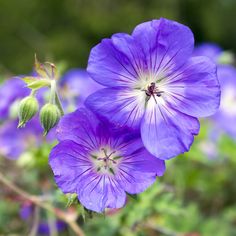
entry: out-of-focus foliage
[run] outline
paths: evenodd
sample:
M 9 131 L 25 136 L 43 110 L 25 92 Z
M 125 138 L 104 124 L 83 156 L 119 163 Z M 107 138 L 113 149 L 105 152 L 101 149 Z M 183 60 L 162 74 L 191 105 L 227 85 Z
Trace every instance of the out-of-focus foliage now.
M 236 1 L 232 0 L 106 0 L 50 0 L 46 1 L 34 0 L 0 0 L 0 81 L 14 74 L 28 74 L 32 69 L 33 56 L 35 52 L 42 58 L 61 63 L 68 68 L 86 66 L 90 49 L 104 37 L 108 37 L 115 32 L 131 32 L 134 26 L 141 22 L 155 18 L 164 17 L 177 20 L 187 25 L 193 30 L 197 42 L 210 41 L 220 44 L 224 48 L 236 52 L 236 29 L 234 25 L 236 8 Z M 107 236 L 157 236 L 161 235 L 210 236 L 236 236 L 236 186 L 235 182 L 236 164 L 236 142 L 226 135 L 222 136 L 216 141 L 212 141 L 208 136 L 212 127 L 210 122 L 202 121 L 201 131 L 189 153 L 180 156 L 168 162 L 166 174 L 162 178 L 158 179 L 156 184 L 143 193 L 136 197 L 130 197 L 125 208 L 101 215 L 85 213 L 81 207 L 77 210 L 82 214 L 78 220 L 86 235 Z M 32 147 L 16 161 L 10 161 L 0 156 L 0 172 L 29 193 L 42 196 L 49 199 L 56 206 L 65 210 L 69 200 L 57 189 L 50 169 L 48 165 L 48 155 L 52 145 L 45 142 L 41 148 Z M 21 207 L 25 200 L 0 184 L 0 235 L 27 235 L 31 229 L 32 222 L 26 221 L 20 218 L 19 214 Z M 42 219 L 50 221 L 51 217 L 47 212 L 41 210 L 40 214 Z M 57 235 L 74 235 L 67 229 Z M 78 207 L 74 203 L 70 206 L 74 209 Z
M 47 0 L 45 3 L 40 0 L 13 0 L 9 1 L 5 0 L 1 0 L 0 3 L 0 72 L 11 72 L 15 74 L 19 74 L 28 73 L 32 68 L 30 67 L 34 53 L 36 52 L 40 58 L 45 57 L 51 61 L 58 61 L 65 60 L 70 67 L 86 66 L 88 56 L 90 49 L 104 37 L 108 37 L 112 34 L 118 32 L 131 32 L 135 25 L 154 18 L 164 17 L 179 21 L 187 25 L 193 30 L 197 42 L 202 41 L 212 41 L 219 44 L 226 49 L 236 50 L 236 31 L 234 26 L 236 6 L 236 1 L 232 0 L 128 0 L 62 0 L 58 1 L 54 0 Z

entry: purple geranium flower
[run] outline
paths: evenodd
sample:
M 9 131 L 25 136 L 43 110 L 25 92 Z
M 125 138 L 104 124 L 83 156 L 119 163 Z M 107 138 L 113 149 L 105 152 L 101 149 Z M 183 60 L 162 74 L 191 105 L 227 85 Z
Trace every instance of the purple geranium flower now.
M 6 80 L 0 87 L 0 121 L 9 117 L 10 108 L 11 104 L 15 102 L 17 99 L 21 99 L 26 96 L 29 95 L 30 91 L 31 90 L 25 87 L 25 83 L 19 78 L 11 78 L 13 79 Z
M 81 108 L 76 111 L 63 117 L 58 126 L 58 135 L 59 143 L 52 151 L 50 155 L 49 162 L 54 174 L 57 185 L 61 188 L 64 193 L 77 193 L 79 201 L 88 209 L 98 212 L 102 212 L 107 208 L 121 208 L 125 203 L 126 197 L 126 193 L 134 194 L 142 192 L 154 182 L 157 175 L 159 176 L 163 174 L 165 170 L 165 166 L 164 162 L 154 157 L 144 148 L 140 138 L 135 134 L 129 135 L 127 130 L 115 130 L 108 123 L 100 121 L 96 118 L 94 114 L 83 108 Z
M 78 107 L 83 104 L 87 96 L 102 88 L 102 86 L 91 79 L 86 70 L 82 69 L 72 69 L 67 72 L 63 76 L 60 81 L 60 94 L 62 94 L 63 101 L 67 107 L 73 105 L 75 105 L 75 107 Z
M 212 118 L 217 124 L 218 126 L 232 137 L 236 139 L 236 85 L 236 70 L 233 66 L 227 65 L 219 65 L 218 68 L 217 72 L 218 76 L 221 86 L 221 102 L 220 107 L 218 111 Z
M 219 110 L 211 117 L 215 122 L 216 125 L 223 131 L 224 131 L 232 137 L 236 139 L 236 125 L 235 127 L 236 121 L 236 70 L 233 66 L 229 65 L 222 65 L 219 63 L 219 59 L 223 52 L 223 50 L 218 46 L 214 44 L 208 43 L 204 43 L 196 47 L 194 51 L 194 55 L 198 55 L 207 56 L 212 60 L 218 63 L 217 71 L 217 75 L 221 86 L 221 102 Z M 220 136 L 221 131 L 216 133 Z
M 223 51 L 217 44 L 211 43 L 202 43 L 201 45 L 197 46 L 194 50 L 193 55 L 196 56 L 206 56 L 208 57 L 216 63 L 218 63 L 219 59 L 223 52 Z
M 3 156 L 9 159 L 15 160 L 16 159 L 26 150 L 31 147 L 37 147 L 42 141 L 42 131 L 43 131 L 37 119 L 33 118 L 25 128 L 21 129 L 17 129 L 17 126 L 18 122 L 15 118 L 15 120 L 9 120 L 0 125 L 0 156 Z M 52 141 L 52 137 L 51 136 L 48 140 Z
M 191 57 L 194 44 L 194 39 L 191 31 L 188 27 L 173 21 L 165 19 L 161 19 L 139 24 L 130 35 L 122 33 L 113 35 L 110 39 L 105 39 L 99 44 L 93 48 L 90 55 L 87 69 L 93 79 L 103 85 L 107 86 L 107 88 L 100 90 L 88 97 L 85 103 L 90 109 L 97 113 L 106 117 L 112 122 L 122 126 L 127 126 L 141 129 L 142 140 L 146 148 L 155 156 L 162 159 L 168 159 L 188 150 L 193 141 L 194 137 L 199 131 L 199 120 L 195 117 L 204 117 L 214 114 L 219 105 L 220 95 L 219 84 L 216 75 L 216 66 L 211 60 L 205 57 Z

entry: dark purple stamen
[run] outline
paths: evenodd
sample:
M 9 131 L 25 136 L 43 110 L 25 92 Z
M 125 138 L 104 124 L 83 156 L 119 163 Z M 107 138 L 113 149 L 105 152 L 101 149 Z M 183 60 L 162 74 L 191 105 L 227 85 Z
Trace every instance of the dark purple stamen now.
M 163 92 L 164 91 L 159 91 L 158 88 L 154 82 L 152 82 L 151 85 L 148 86 L 147 90 L 144 90 L 147 96 L 148 96 L 148 101 L 152 95 L 152 97 L 153 97 L 156 103 L 157 103 L 155 95 L 158 97 L 160 97 Z

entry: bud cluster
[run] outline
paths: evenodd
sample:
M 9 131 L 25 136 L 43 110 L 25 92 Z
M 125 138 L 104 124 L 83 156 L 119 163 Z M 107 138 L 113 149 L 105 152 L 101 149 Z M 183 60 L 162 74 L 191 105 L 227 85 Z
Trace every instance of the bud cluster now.
M 56 70 L 55 72 L 56 67 L 50 62 L 50 67 L 51 71 L 49 71 L 45 65 L 38 62 L 37 58 L 35 58 L 35 70 L 38 76 L 36 77 L 26 77 L 22 79 L 32 91 L 30 95 L 26 97 L 20 102 L 18 116 L 19 114 L 19 121 L 18 128 L 24 127 L 26 123 L 34 117 L 37 113 L 39 109 L 39 103 L 35 95 L 37 91 L 41 88 L 46 87 L 50 87 L 50 101 L 44 105 L 42 107 L 40 111 L 40 122 L 44 130 L 44 135 L 46 135 L 58 122 L 63 114 L 63 112 L 57 92 L 56 87 Z

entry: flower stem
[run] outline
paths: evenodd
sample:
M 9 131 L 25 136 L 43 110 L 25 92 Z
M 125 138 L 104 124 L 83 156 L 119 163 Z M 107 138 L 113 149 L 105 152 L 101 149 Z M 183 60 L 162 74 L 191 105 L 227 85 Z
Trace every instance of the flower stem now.
M 34 97 L 37 91 L 38 90 L 35 90 L 33 89 L 30 94 L 31 97 Z
M 51 88 L 49 101 L 51 104 L 55 104 L 56 90 L 56 82 L 57 81 L 53 80 L 51 82 Z
M 64 114 L 64 113 L 61 103 L 57 90 L 56 80 L 52 80 L 51 82 L 51 86 L 50 101 L 51 104 L 56 104 L 60 111 L 62 117 Z
M 41 198 L 37 196 L 32 195 L 21 189 L 9 180 L 5 178 L 5 177 L 0 171 L 0 182 L 2 183 L 7 187 L 22 197 L 30 201 L 36 205 L 51 212 L 58 218 L 62 220 L 67 223 L 77 236 L 85 236 L 84 232 L 82 230 L 78 225 L 76 222 L 77 216 L 75 217 L 70 217 L 72 216 L 64 212 L 60 209 L 54 207 L 46 202 L 43 202 Z
M 64 115 L 64 111 L 59 97 L 58 93 L 56 93 L 55 98 L 56 105 L 57 105 L 61 113 L 61 117 L 62 116 Z

